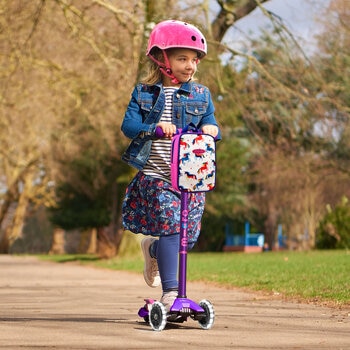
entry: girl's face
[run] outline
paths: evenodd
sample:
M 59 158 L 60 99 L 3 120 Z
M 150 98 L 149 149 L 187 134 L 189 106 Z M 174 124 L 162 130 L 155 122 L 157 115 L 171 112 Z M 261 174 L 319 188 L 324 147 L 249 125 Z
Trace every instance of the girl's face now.
M 167 51 L 170 66 L 172 73 L 179 82 L 182 83 L 189 81 L 195 73 L 197 69 L 197 66 L 199 62 L 198 56 L 196 52 L 190 49 L 171 49 Z M 164 82 L 169 85 L 174 85 L 169 77 L 164 76 L 165 80 Z

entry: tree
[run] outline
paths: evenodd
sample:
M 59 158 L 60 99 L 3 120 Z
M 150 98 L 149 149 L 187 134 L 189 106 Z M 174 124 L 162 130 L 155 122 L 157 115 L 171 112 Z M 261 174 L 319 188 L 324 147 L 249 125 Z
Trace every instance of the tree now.
M 7 222 L 0 243 L 0 252 L 7 253 L 15 240 L 20 237 L 29 201 L 35 202 L 40 199 L 44 202 L 50 199 L 50 192 L 47 187 L 48 178 L 43 170 L 43 165 L 48 152 L 48 140 L 47 133 L 52 125 L 50 117 L 45 124 L 46 128 L 41 127 L 43 115 L 51 115 L 46 102 L 50 95 L 43 84 L 44 76 L 41 70 L 32 70 L 32 64 L 36 61 L 34 57 L 30 55 L 29 43 L 35 23 L 35 13 L 31 12 L 35 6 L 30 6 L 30 20 L 25 20 L 23 8 L 17 3 L 1 2 L 3 16 L 1 18 L 1 63 L 3 68 L 1 72 L 0 113 L 1 113 L 0 144 L 1 152 L 0 156 L 1 176 L 2 184 L 5 192 L 2 198 L 0 213 L 0 222 Z
M 327 206 L 327 213 L 321 221 L 317 237 L 317 247 L 321 249 L 349 249 L 350 245 L 350 208 L 348 199 L 344 196 L 338 204 L 332 210 L 331 206 Z
M 86 117 L 110 147 L 112 159 L 119 155 L 125 143 L 119 136 L 121 116 L 133 82 L 131 78 L 135 73 L 124 59 L 125 55 L 131 57 L 135 49 L 133 43 L 139 48 L 137 41 L 139 29 L 137 21 L 126 22 L 124 18 L 132 13 L 129 2 L 124 3 L 130 10 L 113 13 L 94 2 L 80 8 L 62 1 L 47 2 L 43 1 L 20 1 L 1 2 L 2 9 L 2 44 L 3 60 L 1 101 L 2 117 L 1 121 L 2 177 L 6 190 L 1 207 L 1 219 L 8 217 L 11 203 L 27 203 L 20 200 L 21 193 L 26 193 L 27 200 L 51 207 L 54 192 L 49 184 L 54 184 L 58 178 L 61 170 L 59 165 L 52 156 L 52 147 L 68 149 L 70 154 L 75 152 L 73 145 L 79 143 L 70 141 L 73 135 L 71 131 L 79 122 L 79 111 Z M 3 243 L 3 252 L 7 252 L 20 233 L 20 229 L 13 230 L 13 223 L 17 222 L 19 229 L 23 224 L 25 210 L 18 210 L 18 216 L 8 223 L 8 227 L 2 237 Z M 26 181 L 25 177 L 28 173 L 34 181 Z M 119 31 L 113 26 L 117 22 L 120 26 Z M 21 190 L 25 182 L 27 188 L 25 192 Z M 76 142 L 81 135 L 76 135 Z M 129 90 L 126 81 L 130 83 Z M 8 239 L 10 233 L 12 238 Z
M 251 203 L 258 213 L 257 223 L 263 224 L 269 243 L 273 246 L 278 224 L 282 222 L 290 239 L 298 242 L 299 248 L 308 249 L 315 247 L 317 226 L 325 211 L 326 203 L 334 204 L 343 193 L 348 193 L 348 180 L 341 167 L 334 164 L 334 149 L 339 150 L 338 146 L 337 135 L 347 135 L 338 132 L 346 129 L 348 117 L 348 99 L 339 98 L 342 94 L 336 93 L 346 85 L 340 74 L 334 76 L 326 74 L 331 68 L 342 73 L 346 68 L 333 59 L 339 55 L 335 52 L 307 59 L 294 40 L 286 31 L 281 31 L 281 27 L 276 27 L 272 34 L 266 33 L 254 46 L 254 56 L 248 56 L 246 65 L 247 84 L 241 89 L 250 95 L 249 103 L 242 98 L 243 119 L 252 137 L 252 142 L 255 146 L 256 152 L 250 163 L 249 171 L 251 182 Z M 334 77 L 338 77 L 339 85 L 334 83 Z M 328 64 L 320 65 L 320 59 Z M 322 42 L 329 42 L 322 36 Z
M 330 131 L 334 134 L 333 151 L 329 155 L 331 159 L 336 161 L 338 168 L 348 176 L 350 168 L 349 157 L 350 143 L 350 132 L 349 119 L 350 107 L 349 103 L 350 99 L 350 84 L 349 73 L 350 51 L 349 47 L 350 41 L 349 36 L 350 28 L 348 22 L 350 18 L 350 4 L 346 1 L 338 0 L 334 0 L 330 3 L 328 20 L 325 24 L 325 31 L 319 35 L 319 54 L 315 59 L 321 70 L 324 83 L 322 93 L 323 95 L 328 97 L 328 124 Z
M 79 124 L 71 129 L 72 139 L 62 147 L 58 141 L 54 139 L 53 146 L 54 161 L 59 164 L 60 172 L 56 178 L 56 203 L 50 208 L 52 222 L 57 226 L 66 230 L 77 229 L 97 229 L 97 234 L 99 254 L 105 257 L 112 252 L 116 253 L 121 234 L 117 220 L 121 214 L 119 205 L 122 195 L 117 179 L 129 171 L 126 165 L 121 162 L 119 154 L 112 150 L 102 134 L 102 130 L 96 130 L 85 115 L 81 115 Z M 110 253 L 102 250 L 104 246 Z M 71 152 L 72 147 L 75 151 Z M 106 227 L 110 228 L 107 232 Z

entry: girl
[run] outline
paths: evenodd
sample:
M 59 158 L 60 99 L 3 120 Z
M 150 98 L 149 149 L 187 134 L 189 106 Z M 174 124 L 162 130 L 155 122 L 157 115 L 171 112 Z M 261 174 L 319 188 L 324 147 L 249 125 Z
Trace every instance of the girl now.
M 168 20 L 157 24 L 151 32 L 146 53 L 150 60 L 149 72 L 145 79 L 135 87 L 123 120 L 121 130 L 132 140 L 122 159 L 139 171 L 128 186 L 123 204 L 123 227 L 132 232 L 152 236 L 143 239 L 141 245 L 145 260 L 144 277 L 147 284 L 153 288 L 161 284 L 163 292 L 160 302 L 169 310 L 177 296 L 178 284 L 177 277 L 180 222 L 180 193 L 171 186 L 170 172 L 171 138 L 178 128 L 182 128 L 191 123 L 207 134 L 218 137 L 219 129 L 214 114 L 214 108 L 209 89 L 193 81 L 193 77 L 196 72 L 198 63 L 207 54 L 207 46 L 205 38 L 197 28 L 187 23 L 174 20 Z M 205 197 L 204 193 L 195 193 L 190 195 L 189 204 L 188 231 L 189 249 L 191 249 L 197 240 L 200 232 L 201 219 L 204 209 Z M 160 139 L 155 138 L 155 129 L 161 127 L 165 137 Z

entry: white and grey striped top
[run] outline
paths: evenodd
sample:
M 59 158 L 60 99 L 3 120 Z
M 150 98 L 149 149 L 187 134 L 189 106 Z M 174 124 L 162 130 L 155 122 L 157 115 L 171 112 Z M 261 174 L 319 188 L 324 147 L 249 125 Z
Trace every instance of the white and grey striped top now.
M 146 164 L 142 170 L 144 174 L 152 176 L 170 182 L 171 149 L 171 139 L 158 139 L 153 141 L 149 158 Z M 164 87 L 165 99 L 165 105 L 163 113 L 160 119 L 160 122 L 167 122 L 171 123 L 172 119 L 172 115 L 173 95 L 177 88 L 175 87 Z

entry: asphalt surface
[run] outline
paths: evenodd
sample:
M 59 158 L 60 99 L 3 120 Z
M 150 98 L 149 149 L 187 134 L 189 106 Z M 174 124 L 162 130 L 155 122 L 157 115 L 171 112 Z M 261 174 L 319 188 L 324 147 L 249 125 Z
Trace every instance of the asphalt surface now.
M 150 288 L 144 283 L 142 273 L 138 274 L 100 269 L 68 263 L 60 264 L 40 261 L 33 257 L 24 257 L 0 255 L 0 349 L 12 350 L 17 349 L 102 349 L 218 349 L 222 348 L 237 349 L 336 349 L 341 350 L 350 349 L 350 309 L 341 309 L 284 301 L 272 296 L 264 296 L 233 289 L 227 289 L 199 283 L 187 283 L 187 296 L 197 302 L 204 298 L 212 302 L 215 309 L 215 322 L 212 328 L 208 330 L 201 329 L 197 321 L 190 319 L 182 324 L 167 323 L 163 331 L 155 331 L 137 315 L 138 309 L 144 305 L 143 298 L 147 297 L 160 298 L 160 290 Z

